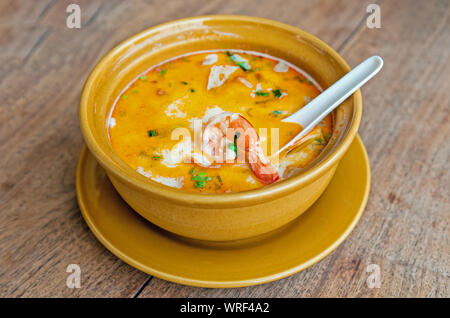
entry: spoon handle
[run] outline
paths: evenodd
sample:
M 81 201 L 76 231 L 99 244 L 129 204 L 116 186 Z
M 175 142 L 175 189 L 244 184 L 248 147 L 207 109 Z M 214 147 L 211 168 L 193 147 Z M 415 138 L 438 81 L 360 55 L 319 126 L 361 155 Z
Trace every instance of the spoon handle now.
M 301 132 L 284 146 L 280 149 L 279 153 L 294 143 L 305 135 L 311 130 L 327 115 L 343 102 L 347 98 L 363 85 L 376 74 L 377 74 L 383 65 L 383 60 L 378 56 L 372 56 L 361 63 L 332 85 L 305 106 L 290 116 L 282 120 L 285 122 L 294 122 L 299 124 L 304 128 Z

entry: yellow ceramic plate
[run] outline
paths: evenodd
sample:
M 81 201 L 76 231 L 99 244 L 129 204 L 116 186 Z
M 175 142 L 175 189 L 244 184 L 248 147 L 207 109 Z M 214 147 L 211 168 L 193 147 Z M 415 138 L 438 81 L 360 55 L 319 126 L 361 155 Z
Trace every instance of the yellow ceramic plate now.
M 370 171 L 368 158 L 363 144 L 358 136 L 340 163 L 333 179 L 322 196 L 310 209 L 295 220 L 277 231 L 258 238 L 228 243 L 208 243 L 181 238 L 156 227 L 134 212 L 120 197 L 114 189 L 104 172 L 86 148 L 82 152 L 79 161 L 77 173 L 77 195 L 82 214 L 90 228 L 99 240 L 114 254 L 127 263 L 147 273 L 166 280 L 188 285 L 207 287 L 238 287 L 265 283 L 291 275 L 304 269 L 317 262 L 330 253 L 349 235 L 359 219 L 366 205 L 370 187 Z

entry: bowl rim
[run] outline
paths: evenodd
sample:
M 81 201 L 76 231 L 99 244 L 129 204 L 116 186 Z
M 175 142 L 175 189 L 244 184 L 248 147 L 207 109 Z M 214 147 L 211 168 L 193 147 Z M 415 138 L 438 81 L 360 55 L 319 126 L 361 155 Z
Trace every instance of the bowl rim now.
M 89 97 L 92 93 L 95 81 L 101 74 L 106 64 L 122 50 L 143 38 L 172 27 L 190 23 L 216 20 L 229 21 L 237 21 L 268 25 L 280 29 L 297 34 L 306 39 L 327 53 L 348 73 L 351 69 L 343 58 L 332 48 L 327 44 L 313 35 L 296 27 L 280 22 L 264 18 L 241 15 L 202 15 L 173 20 L 160 24 L 144 30 L 119 43 L 102 58 L 91 71 L 84 85 L 81 96 L 79 110 L 79 117 L 80 127 L 86 144 L 94 156 L 106 171 L 108 175 L 117 178 L 122 182 L 138 190 L 151 193 L 171 202 L 203 208 L 226 208 L 252 205 L 268 201 L 288 194 L 314 181 L 331 169 L 341 159 L 348 149 L 356 135 L 362 116 L 362 97 L 359 88 L 352 96 L 354 109 L 348 130 L 339 143 L 324 159 L 304 172 L 275 184 L 251 190 L 240 192 L 219 194 L 190 192 L 165 186 L 139 177 L 138 173 L 131 168 L 126 166 L 136 174 L 128 174 L 117 168 L 118 164 L 99 146 L 89 123 L 88 117 Z

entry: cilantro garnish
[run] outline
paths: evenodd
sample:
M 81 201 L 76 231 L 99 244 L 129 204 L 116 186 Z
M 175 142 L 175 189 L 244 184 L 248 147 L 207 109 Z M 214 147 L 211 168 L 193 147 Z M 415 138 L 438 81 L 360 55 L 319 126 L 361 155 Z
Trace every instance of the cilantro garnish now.
M 196 181 L 194 185 L 195 185 L 196 188 L 203 188 L 205 186 L 205 182 L 203 181 Z
M 227 148 L 231 150 L 235 153 L 236 159 L 238 156 L 237 140 L 240 136 L 240 132 L 236 132 L 234 136 L 234 140 L 232 144 L 231 142 L 227 144 Z
M 227 144 L 227 148 L 231 150 L 233 150 L 236 155 L 237 158 L 237 147 L 235 143 L 231 143 L 231 142 Z
M 247 71 L 251 70 L 251 68 L 247 60 L 244 59 L 239 56 L 240 55 L 232 54 L 231 52 L 227 51 L 226 53 L 229 59 L 238 65 L 243 71 Z
M 148 130 L 147 132 L 149 137 L 153 137 L 158 135 L 157 130 Z
M 282 97 L 282 93 L 280 89 L 274 89 L 276 90 L 272 90 L 272 92 L 275 98 L 280 98 Z
M 256 93 L 256 95 L 261 96 L 269 96 L 269 93 L 268 92 L 264 92 L 260 90 L 257 90 Z
M 205 187 L 207 181 L 211 181 L 211 177 L 210 177 L 203 171 L 201 171 L 196 174 L 194 174 L 194 169 L 193 167 L 190 171 L 191 176 L 192 174 L 192 179 L 194 182 L 195 180 L 194 185 L 196 188 L 201 188 Z
M 325 139 L 324 141 L 323 139 L 319 137 L 320 138 L 316 138 L 315 141 L 316 141 L 318 145 L 326 146 L 327 144 L 327 140 Z

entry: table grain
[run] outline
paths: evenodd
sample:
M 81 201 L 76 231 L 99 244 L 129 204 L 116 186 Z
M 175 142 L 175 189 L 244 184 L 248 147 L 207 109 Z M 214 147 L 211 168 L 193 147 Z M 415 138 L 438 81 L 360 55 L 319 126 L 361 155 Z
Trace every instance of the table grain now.
M 369 1 L 345 0 L 246 0 L 167 0 L 163 1 L 75 0 L 0 0 L 0 285 L 0 297 L 449 297 L 450 247 L 449 241 L 450 145 L 446 137 L 450 134 L 450 2 L 446 0 L 375 0 Z M 385 65 L 381 73 L 363 88 L 364 112 L 360 132 L 370 157 L 372 173 L 372 187 L 367 207 L 359 223 L 342 245 L 322 261 L 299 273 L 278 281 L 253 287 L 222 289 L 195 288 L 167 282 L 139 271 L 119 260 L 97 241 L 81 217 L 75 195 L 75 175 L 77 160 L 83 145 L 77 115 L 80 92 L 89 72 L 103 55 L 127 37 L 153 25 L 183 17 L 216 13 L 239 14 L 264 17 L 294 25 L 319 37 L 338 51 L 352 67 L 370 55 L 378 54 L 384 58 Z M 81 29 L 66 28 L 66 8 L 71 2 L 81 6 Z M 367 6 L 373 2 L 381 7 L 381 29 L 371 29 L 366 26 Z M 69 289 L 66 285 L 68 264 L 79 264 L 82 271 L 80 289 Z M 381 288 L 369 288 L 367 266 L 371 264 L 379 265 L 381 272 Z

